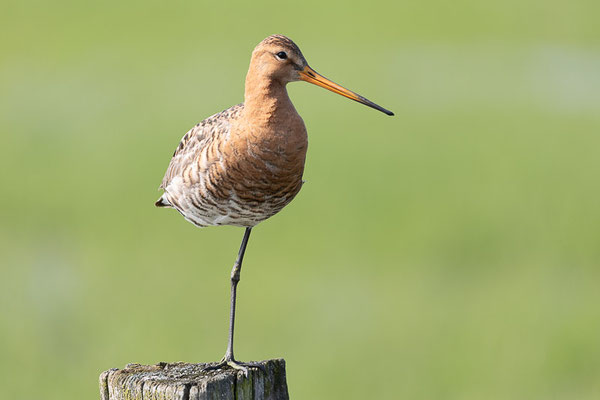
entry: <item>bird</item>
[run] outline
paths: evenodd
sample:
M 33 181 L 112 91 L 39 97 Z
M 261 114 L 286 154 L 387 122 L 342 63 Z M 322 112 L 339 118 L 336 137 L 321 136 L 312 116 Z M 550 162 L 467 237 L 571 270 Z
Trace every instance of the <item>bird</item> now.
M 183 136 L 172 157 L 160 186 L 163 191 L 155 206 L 175 209 L 188 221 L 198 227 L 229 225 L 245 228 L 243 237 L 230 277 L 231 288 L 228 344 L 223 358 L 218 363 L 209 365 L 206 370 L 232 368 L 248 375 L 248 369 L 260 365 L 236 360 L 233 347 L 237 291 L 243 260 L 251 231 L 258 224 L 276 214 L 294 199 L 303 185 L 303 175 L 308 144 L 307 131 L 304 123 L 288 96 L 286 85 L 291 82 L 302 81 L 314 84 L 392 116 L 392 112 L 322 76 L 310 67 L 298 46 L 286 36 L 277 34 L 266 37 L 254 48 L 245 82 L 244 102 L 233 106 L 198 123 Z

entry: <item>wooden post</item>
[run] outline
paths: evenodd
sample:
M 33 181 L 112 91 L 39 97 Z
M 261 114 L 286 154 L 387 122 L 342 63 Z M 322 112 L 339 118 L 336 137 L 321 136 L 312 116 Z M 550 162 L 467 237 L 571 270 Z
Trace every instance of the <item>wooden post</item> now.
M 224 369 L 204 372 L 203 368 L 209 364 L 192 364 L 180 362 L 174 363 L 161 363 L 154 365 L 129 364 L 123 369 L 113 369 L 103 372 L 99 377 L 101 400 L 207 400 L 211 399 L 236 400 L 289 400 L 285 370 L 285 361 L 281 359 L 273 359 L 260 362 L 264 369 L 250 368 L 246 378 L 242 372 L 230 369 Z

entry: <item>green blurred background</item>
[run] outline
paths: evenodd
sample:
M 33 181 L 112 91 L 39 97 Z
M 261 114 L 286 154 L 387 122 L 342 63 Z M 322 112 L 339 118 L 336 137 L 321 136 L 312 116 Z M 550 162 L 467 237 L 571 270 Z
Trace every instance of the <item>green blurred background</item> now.
M 288 385 L 293 399 L 600 399 L 600 3 L 596 1 L 530 1 L 316 2 L 160 2 L 3 1 L 0 14 L 0 95 L 1 253 L 0 398 L 5 399 L 98 399 L 97 378 L 102 370 L 135 362 L 218 360 L 225 351 L 228 314 L 229 275 L 243 232 L 233 227 L 196 229 L 174 211 L 154 209 L 158 186 L 179 139 L 195 122 L 243 100 L 244 79 L 253 46 L 272 32 L 286 34 L 298 43 L 311 65 L 322 74 L 396 112 L 392 118 L 311 85 L 292 83 L 288 90 L 308 128 L 310 141 L 304 188 L 291 206 L 253 231 L 240 284 L 236 355 L 243 360 L 283 357 L 288 361 Z

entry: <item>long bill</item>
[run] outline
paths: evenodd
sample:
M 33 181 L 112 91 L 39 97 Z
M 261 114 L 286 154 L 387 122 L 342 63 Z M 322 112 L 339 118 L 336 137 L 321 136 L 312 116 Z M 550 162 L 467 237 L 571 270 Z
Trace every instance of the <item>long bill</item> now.
M 300 78 L 302 80 L 319 86 L 353 100 L 382 112 L 393 117 L 394 113 L 349 90 L 335 83 L 319 74 L 307 65 L 303 70 L 299 72 Z

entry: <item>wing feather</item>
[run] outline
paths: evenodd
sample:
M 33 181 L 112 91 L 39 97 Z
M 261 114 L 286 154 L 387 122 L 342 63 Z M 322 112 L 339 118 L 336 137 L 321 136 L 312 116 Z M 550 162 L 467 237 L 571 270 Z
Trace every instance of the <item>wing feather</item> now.
M 243 103 L 231 107 L 204 120 L 192 128 L 184 135 L 175 151 L 159 188 L 164 190 L 174 178 L 180 175 L 187 165 L 197 160 L 202 150 L 209 143 L 215 140 L 221 140 L 227 136 L 230 132 L 231 120 L 237 117 L 243 108 Z

